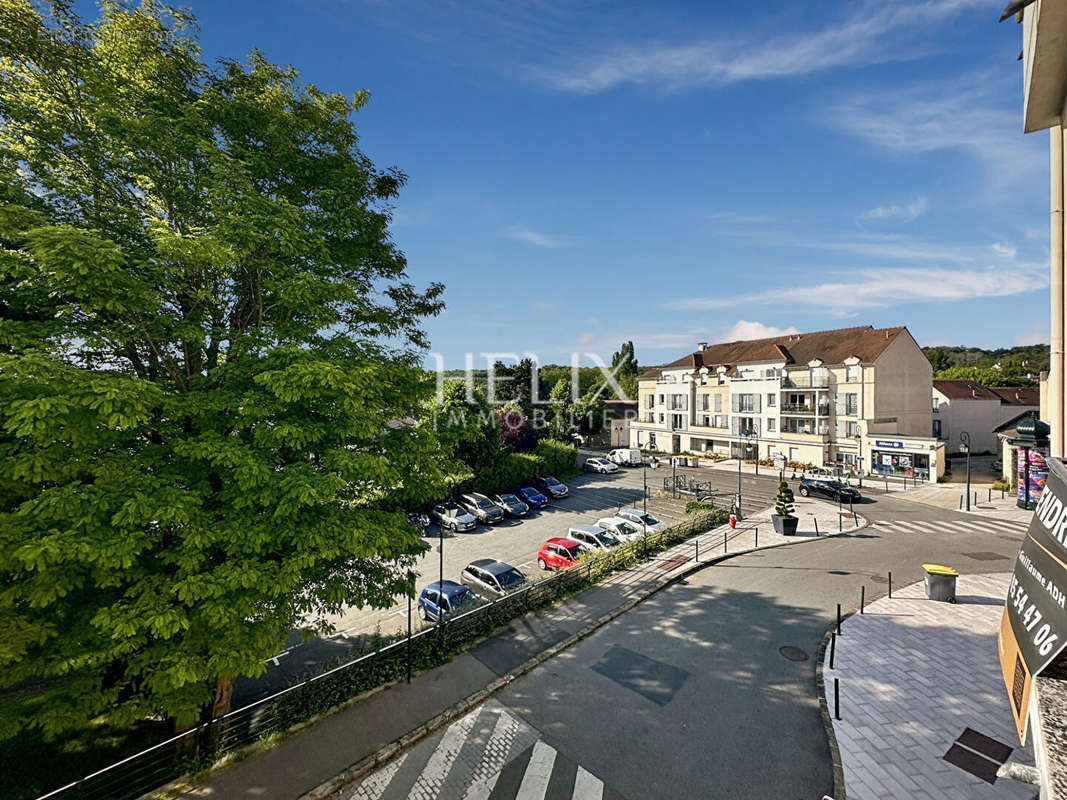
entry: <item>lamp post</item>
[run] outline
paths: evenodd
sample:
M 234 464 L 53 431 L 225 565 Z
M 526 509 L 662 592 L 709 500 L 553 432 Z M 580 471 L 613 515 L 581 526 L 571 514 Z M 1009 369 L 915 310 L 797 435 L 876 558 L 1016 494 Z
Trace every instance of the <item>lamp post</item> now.
M 643 541 L 642 556 L 644 557 L 647 553 L 647 524 L 646 520 L 647 514 L 647 464 L 643 464 L 643 513 L 642 517 L 643 525 Z
M 960 436 L 960 448 L 966 455 L 966 510 L 970 512 L 970 438 L 969 433 L 965 431 L 961 431 Z

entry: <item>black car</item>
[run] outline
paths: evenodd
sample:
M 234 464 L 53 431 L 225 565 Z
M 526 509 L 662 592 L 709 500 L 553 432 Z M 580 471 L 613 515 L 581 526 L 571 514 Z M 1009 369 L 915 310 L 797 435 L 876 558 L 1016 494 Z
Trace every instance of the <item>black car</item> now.
M 483 494 L 477 493 L 469 493 L 461 496 L 459 500 L 459 504 L 481 522 L 485 524 L 494 524 L 500 522 L 504 519 L 504 510 Z
M 559 498 L 566 497 L 569 491 L 567 486 L 552 476 L 536 477 L 533 482 L 535 487 L 545 494 L 554 499 Z
M 524 516 L 530 511 L 530 506 L 521 500 L 516 494 L 509 492 L 505 492 L 491 496 L 492 501 L 503 509 L 506 514 L 511 517 L 519 517 Z
M 863 499 L 859 491 L 836 480 L 820 478 L 805 478 L 801 480 L 798 492 L 801 496 L 822 496 L 836 501 L 847 502 L 857 502 Z
M 461 573 L 462 582 L 477 593 L 489 594 L 501 596 L 525 584 L 527 579 L 525 575 L 515 567 L 495 559 L 480 559 L 470 563 Z

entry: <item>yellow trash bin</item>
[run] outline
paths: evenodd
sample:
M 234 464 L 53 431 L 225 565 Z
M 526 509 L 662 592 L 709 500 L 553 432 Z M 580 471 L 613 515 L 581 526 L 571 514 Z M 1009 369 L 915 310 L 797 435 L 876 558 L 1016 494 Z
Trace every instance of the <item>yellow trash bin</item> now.
M 956 599 L 956 581 L 959 574 L 957 570 L 947 566 L 925 562 L 922 566 L 926 574 L 924 581 L 927 597 L 932 600 L 955 603 Z

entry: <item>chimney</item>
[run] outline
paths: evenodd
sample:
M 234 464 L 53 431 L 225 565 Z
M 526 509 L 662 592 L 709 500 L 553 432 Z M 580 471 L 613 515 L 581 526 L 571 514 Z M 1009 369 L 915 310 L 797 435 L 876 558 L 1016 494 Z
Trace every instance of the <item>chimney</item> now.
M 699 342 L 698 345 L 698 351 L 704 351 L 707 349 L 708 343 L 706 342 Z

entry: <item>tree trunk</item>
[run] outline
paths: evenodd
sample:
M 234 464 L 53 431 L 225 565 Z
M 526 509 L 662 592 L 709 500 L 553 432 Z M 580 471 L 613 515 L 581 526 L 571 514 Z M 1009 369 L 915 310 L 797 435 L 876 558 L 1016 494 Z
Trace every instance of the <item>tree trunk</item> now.
M 228 713 L 230 708 L 234 684 L 234 680 L 233 676 L 223 674 L 218 676 L 213 701 L 211 714 L 212 720 Z

